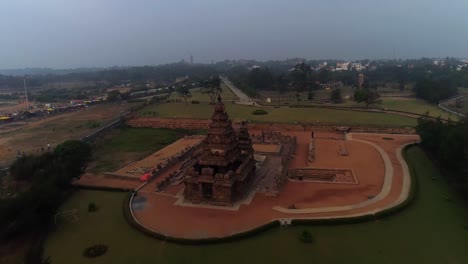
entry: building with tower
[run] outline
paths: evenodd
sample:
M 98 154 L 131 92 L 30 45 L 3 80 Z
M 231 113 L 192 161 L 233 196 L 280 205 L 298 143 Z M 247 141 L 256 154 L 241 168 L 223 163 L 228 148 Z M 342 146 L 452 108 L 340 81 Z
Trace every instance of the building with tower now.
M 206 203 L 216 205 L 229 206 L 246 195 L 250 188 L 255 178 L 256 163 L 253 157 L 254 152 L 246 125 L 242 124 L 238 134 L 232 127 L 232 122 L 225 110 L 225 106 L 219 95 L 211 121 L 201 154 L 191 168 L 187 170 L 184 179 L 185 188 L 184 193 L 185 200 L 195 203 Z

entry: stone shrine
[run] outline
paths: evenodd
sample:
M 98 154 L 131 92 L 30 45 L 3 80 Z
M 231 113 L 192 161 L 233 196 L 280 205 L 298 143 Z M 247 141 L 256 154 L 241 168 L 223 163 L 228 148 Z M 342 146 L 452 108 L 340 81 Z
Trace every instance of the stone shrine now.
M 206 203 L 214 205 L 231 206 L 235 202 L 245 196 L 250 189 L 255 177 L 256 162 L 253 157 L 254 150 L 253 150 L 249 134 L 245 124 L 242 125 L 237 135 L 232 126 L 232 122 L 225 110 L 225 106 L 218 95 L 218 101 L 214 111 L 205 141 L 202 147 L 202 153 L 191 168 L 187 170 L 184 179 L 185 188 L 184 193 L 185 199 L 193 203 Z

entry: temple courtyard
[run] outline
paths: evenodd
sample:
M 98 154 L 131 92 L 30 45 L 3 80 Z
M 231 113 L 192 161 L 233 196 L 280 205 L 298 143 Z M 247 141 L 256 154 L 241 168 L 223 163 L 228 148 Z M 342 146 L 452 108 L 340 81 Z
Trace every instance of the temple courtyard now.
M 167 185 L 163 190 L 157 190 L 157 186 L 181 171 L 183 161 L 169 163 L 164 161 L 189 150 L 204 138 L 200 136 L 183 138 L 147 157 L 124 167 L 104 178 L 95 179 L 85 175 L 80 183 L 86 185 L 138 189 L 137 195 L 131 200 L 131 210 L 136 220 L 143 226 L 155 232 L 174 237 L 195 239 L 202 238 L 222 237 L 250 230 L 278 219 L 286 224 L 292 219 L 304 219 L 337 218 L 355 216 L 377 212 L 394 206 L 404 201 L 409 192 L 410 184 L 410 176 L 401 154 L 403 146 L 416 142 L 420 139 L 415 135 L 404 135 L 349 133 L 344 138 L 342 133 L 316 131 L 314 137 L 315 150 L 314 161 L 310 161 L 311 131 L 280 131 L 284 135 L 296 138 L 296 146 L 288 167 L 289 177 L 279 190 L 273 190 L 273 171 L 280 160 L 276 154 L 281 146 L 274 144 L 253 144 L 257 158 L 257 179 L 248 195 L 231 206 L 217 206 L 206 203 L 193 204 L 185 200 L 183 194 L 185 186 L 180 180 Z M 304 175 L 302 180 L 290 176 L 297 171 L 306 172 L 314 169 L 321 169 L 348 172 L 337 178 L 325 179 Z M 133 175 L 140 175 L 161 164 L 168 166 L 153 179 L 143 182 Z M 126 177 L 113 177 L 129 171 L 139 171 Z M 250 130 L 251 135 L 260 135 L 262 131 Z M 345 147 L 346 153 L 342 153 Z
M 416 142 L 420 139 L 414 135 L 348 134 L 344 140 L 341 134 L 326 132 L 315 132 L 316 153 L 314 162 L 307 160 L 310 140 L 310 131 L 286 133 L 297 138 L 297 145 L 289 169 L 327 168 L 340 169 L 353 172 L 350 181 L 325 181 L 318 179 L 305 177 L 301 180 L 288 179 L 275 195 L 258 189 L 262 179 L 260 179 L 249 195 L 231 206 L 218 206 L 201 203 L 196 205 L 183 200 L 184 184 L 171 185 L 160 192 L 155 191 L 156 180 L 143 186 L 130 203 L 134 217 L 143 226 L 155 232 L 174 237 L 196 239 L 228 236 L 255 228 L 275 220 L 279 220 L 287 224 L 290 219 L 310 219 L 347 217 L 376 212 L 395 206 L 405 200 L 411 184 L 407 166 L 401 155 L 403 146 Z M 340 153 L 344 145 L 346 146 L 347 156 Z M 178 170 L 180 166 L 174 165 L 173 170 Z M 169 169 L 164 175 L 170 175 Z

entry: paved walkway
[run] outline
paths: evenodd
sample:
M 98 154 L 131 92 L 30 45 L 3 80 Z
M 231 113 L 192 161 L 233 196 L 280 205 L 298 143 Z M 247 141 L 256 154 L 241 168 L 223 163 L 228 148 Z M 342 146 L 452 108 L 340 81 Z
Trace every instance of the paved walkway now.
M 288 209 L 281 207 L 274 207 L 273 209 L 280 212 L 290 214 L 319 213 L 345 211 L 368 206 L 384 199 L 389 194 L 392 187 L 393 177 L 393 167 L 388 156 L 384 150 L 374 143 L 356 139 L 352 139 L 352 134 L 347 134 L 347 139 L 369 144 L 376 148 L 384 161 L 385 167 L 385 177 L 382 191 L 375 197 L 364 202 L 352 205 L 336 207 L 313 208 L 299 209 Z M 401 193 L 398 198 L 393 202 L 381 207 L 360 213 L 354 214 L 347 214 L 343 212 L 343 215 L 328 217 L 324 216 L 318 217 L 302 217 L 299 219 L 336 219 L 344 217 L 353 217 L 376 213 L 396 206 L 407 200 L 410 193 L 411 185 L 411 175 L 407 164 L 403 157 L 402 152 L 405 147 L 414 143 L 408 143 L 399 147 L 395 153 L 399 162 L 402 166 L 403 172 L 403 180 Z M 285 219 L 276 219 L 280 221 Z
M 236 95 L 239 99 L 236 103 L 240 104 L 249 105 L 253 105 L 254 103 L 251 98 L 239 89 L 232 84 L 226 77 L 221 77 L 220 75 L 221 80 L 225 83 L 227 87 L 231 89 L 233 93 L 237 94 Z

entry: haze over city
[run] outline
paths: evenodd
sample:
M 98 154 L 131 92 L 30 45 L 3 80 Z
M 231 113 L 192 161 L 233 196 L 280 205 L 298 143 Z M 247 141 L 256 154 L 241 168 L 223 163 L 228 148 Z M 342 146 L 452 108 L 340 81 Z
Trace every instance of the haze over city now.
M 174 1 L 70 0 L 66 1 L 56 0 L 30 1 L 19 0 L 15 1 L 1 1 L 0 6 L 0 30 L 2 37 L 0 48 L 0 68 L 48 67 L 57 68 L 121 66 L 128 65 L 154 65 L 189 59 L 192 54 L 196 62 L 208 62 L 229 59 L 251 59 L 264 60 L 300 57 L 311 59 L 323 58 L 352 60 L 366 58 L 375 59 L 434 57 L 467 57 L 468 35 L 468 2 L 460 0 L 439 1 L 433 0 L 406 1 L 402 0 L 384 1 L 359 0 L 355 1 L 336 0 L 328 1 L 268 1 L 264 0 L 246 1 Z

